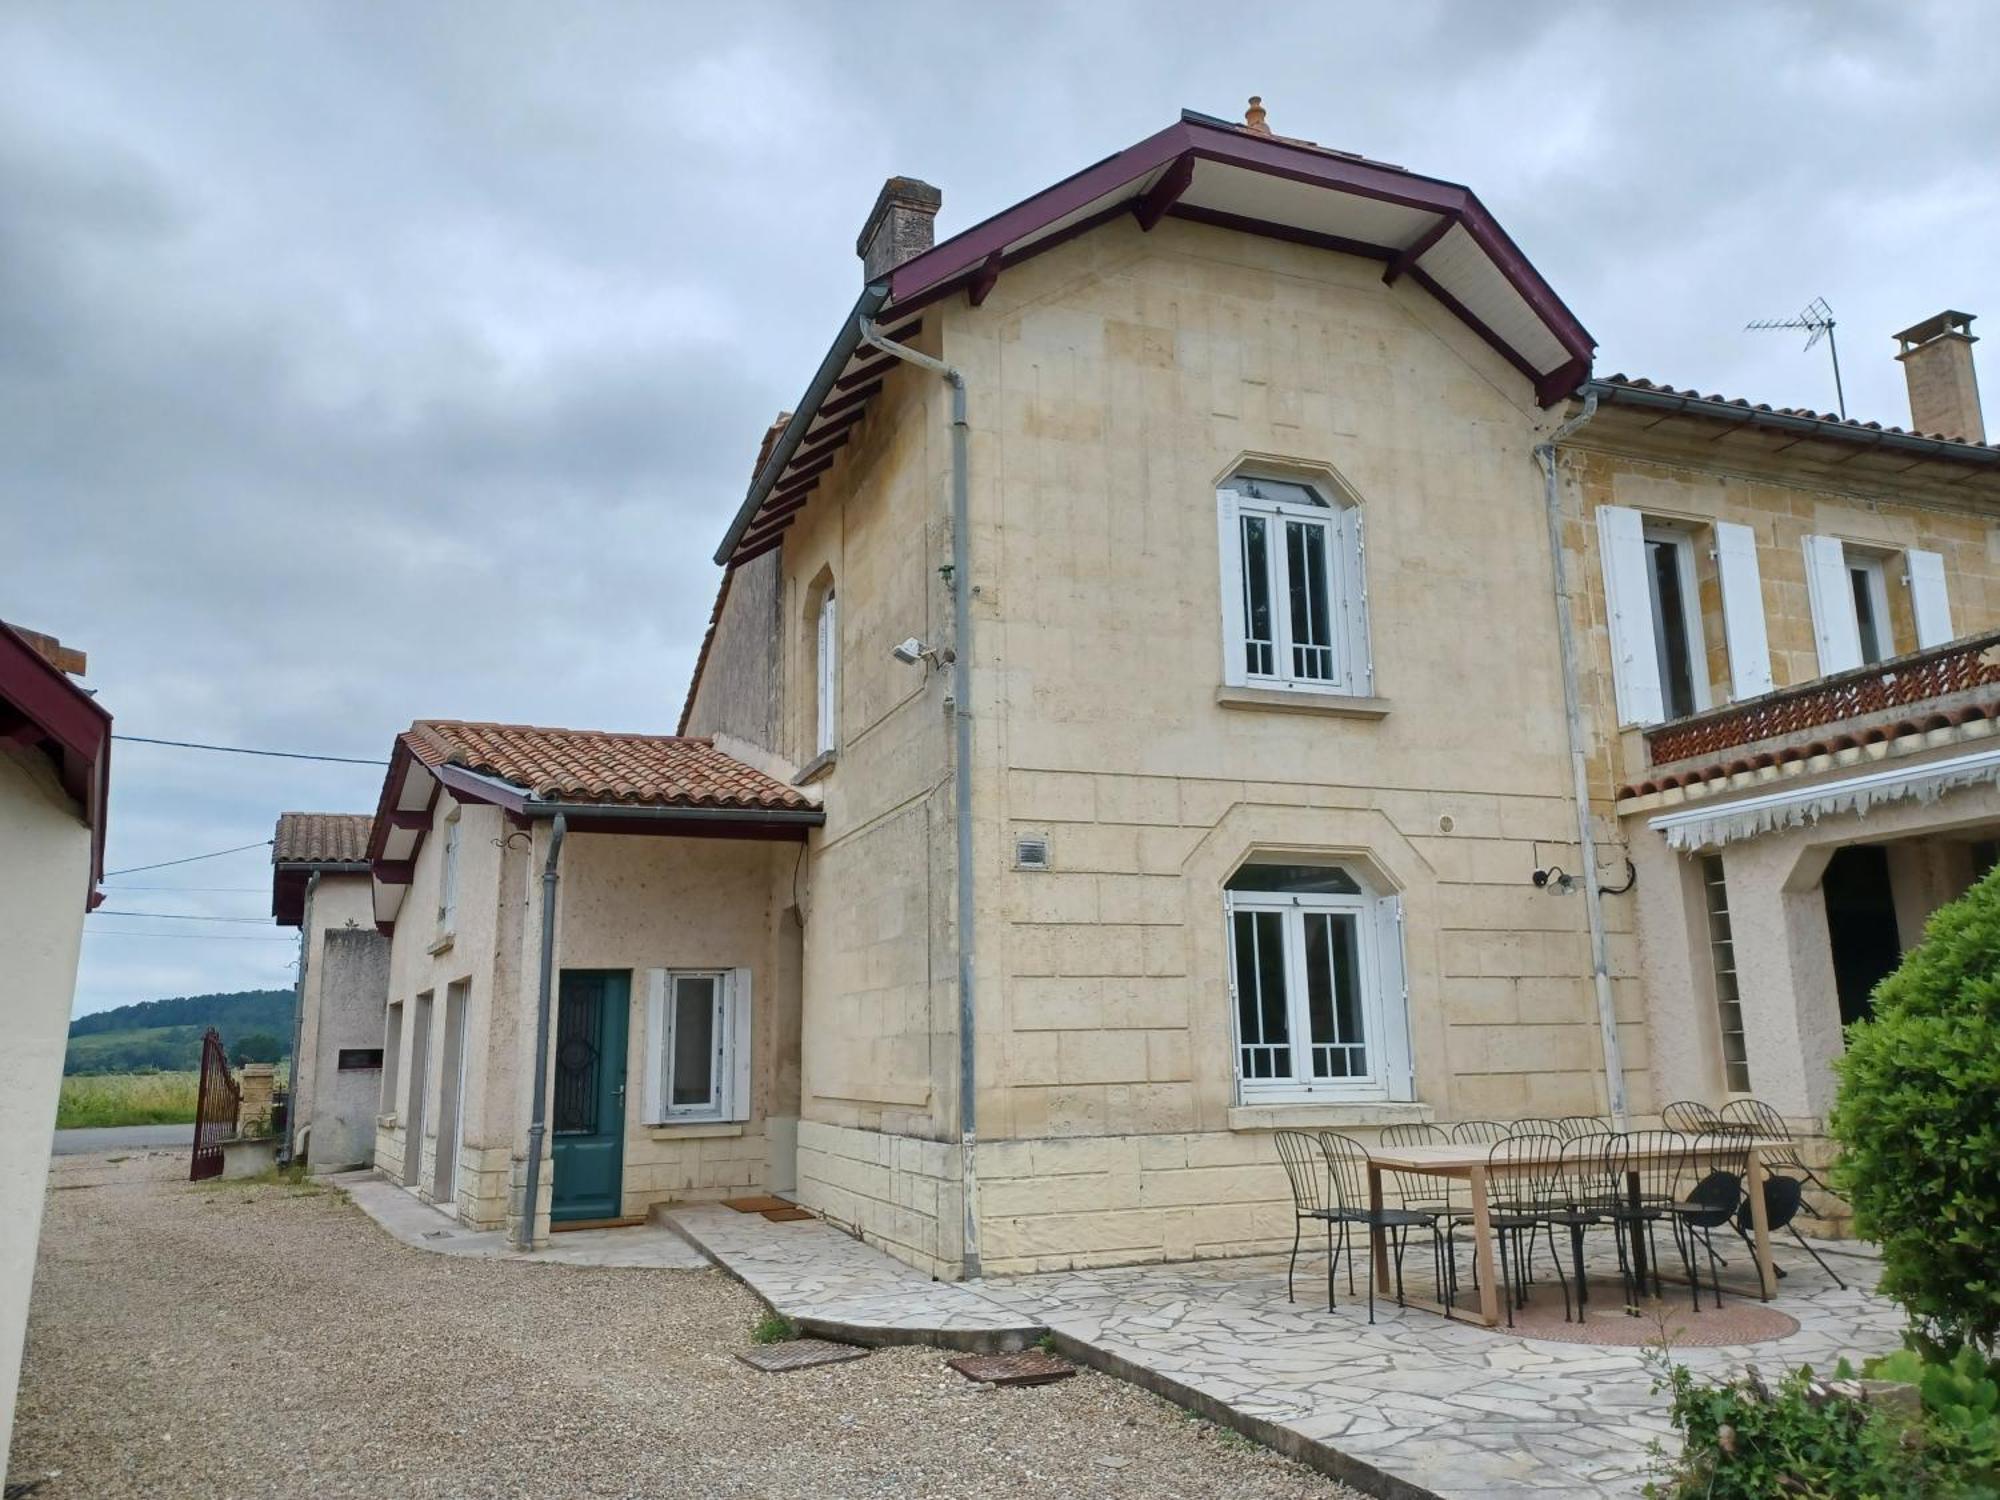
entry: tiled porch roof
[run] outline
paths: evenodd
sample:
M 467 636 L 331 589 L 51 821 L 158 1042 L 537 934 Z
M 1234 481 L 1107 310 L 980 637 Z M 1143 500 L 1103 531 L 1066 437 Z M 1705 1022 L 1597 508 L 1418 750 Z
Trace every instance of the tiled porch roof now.
M 371 814 L 284 812 L 278 819 L 273 843 L 272 860 L 274 864 L 365 864 L 373 819 Z
M 709 739 L 454 721 L 418 721 L 401 738 L 416 759 L 431 769 L 448 764 L 504 781 L 543 801 L 728 809 L 809 810 L 815 805 L 798 790 L 718 750 Z

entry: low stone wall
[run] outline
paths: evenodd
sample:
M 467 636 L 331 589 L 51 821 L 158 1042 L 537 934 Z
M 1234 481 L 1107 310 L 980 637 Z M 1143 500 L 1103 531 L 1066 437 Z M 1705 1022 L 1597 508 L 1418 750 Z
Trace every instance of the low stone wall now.
M 798 1194 L 801 1201 L 825 1219 L 938 1278 L 955 1280 L 961 1275 L 962 1214 L 956 1145 L 801 1120 L 798 1127 Z

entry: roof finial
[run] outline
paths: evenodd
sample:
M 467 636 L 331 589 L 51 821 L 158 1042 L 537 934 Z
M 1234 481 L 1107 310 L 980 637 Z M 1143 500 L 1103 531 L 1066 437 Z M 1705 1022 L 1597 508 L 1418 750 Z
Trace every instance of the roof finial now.
M 1262 105 L 1261 96 L 1250 96 L 1245 114 L 1244 123 L 1248 130 L 1270 136 L 1271 132 L 1266 122 L 1266 111 Z

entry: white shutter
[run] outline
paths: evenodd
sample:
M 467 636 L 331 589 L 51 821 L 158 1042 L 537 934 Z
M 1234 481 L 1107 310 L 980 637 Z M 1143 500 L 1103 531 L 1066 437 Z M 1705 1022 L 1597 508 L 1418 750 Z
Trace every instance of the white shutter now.
M 1410 1036 L 1407 974 L 1404 960 L 1403 905 L 1400 895 L 1375 902 L 1377 966 L 1381 991 L 1379 1051 L 1389 1100 L 1410 1101 L 1415 1098 Z
M 1349 567 L 1349 586 L 1345 603 L 1350 619 L 1348 638 L 1342 645 L 1359 659 L 1359 672 L 1350 669 L 1350 689 L 1363 696 L 1372 696 L 1375 690 L 1372 639 L 1369 628 L 1365 530 L 1363 515 L 1357 507 L 1345 511 L 1340 533 L 1344 557 Z
M 1243 637 L 1244 602 L 1242 545 L 1236 497 L 1232 491 L 1218 490 L 1217 499 L 1223 667 L 1223 680 L 1226 685 L 1243 686 L 1246 682 L 1246 664 Z
M 730 1120 L 745 1121 L 751 1117 L 752 1093 L 752 994 L 751 969 L 739 966 L 729 973 L 730 998 L 729 1019 L 730 1039 L 729 1078 L 730 1092 L 724 1115 Z
M 643 1076 L 642 1090 L 643 1122 L 650 1124 L 664 1122 L 666 1114 L 662 1084 L 667 1040 L 667 1013 L 668 972 L 664 969 L 655 968 L 643 971 L 645 1031 L 639 1053 L 642 1060 Z
M 817 624 L 817 721 L 816 750 L 821 753 L 834 749 L 836 744 L 838 663 L 837 598 L 830 592 L 822 603 Z
M 1950 616 L 1943 557 L 1937 552 L 1911 550 L 1905 553 L 1911 604 L 1919 649 L 1945 644 L 1955 638 Z
M 1717 521 L 1714 526 L 1717 559 L 1733 697 L 1738 702 L 1769 692 L 1773 684 L 1754 530 L 1743 524 Z
M 1809 598 L 1813 620 L 1820 673 L 1825 676 L 1862 666 L 1860 639 L 1851 584 L 1840 539 L 1831 536 L 1805 535 L 1803 542 Z
M 1618 715 L 1621 724 L 1651 725 L 1665 718 L 1655 638 L 1643 518 L 1640 512 L 1624 507 L 1599 506 L 1597 515 Z

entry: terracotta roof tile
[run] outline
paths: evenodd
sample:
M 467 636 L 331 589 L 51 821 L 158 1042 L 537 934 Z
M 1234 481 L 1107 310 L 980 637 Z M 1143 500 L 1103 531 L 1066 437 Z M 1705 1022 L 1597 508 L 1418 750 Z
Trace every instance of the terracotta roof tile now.
M 373 819 L 369 814 L 286 812 L 279 816 L 273 844 L 273 864 L 333 864 L 366 862 Z
M 522 787 L 538 798 L 552 801 L 722 808 L 809 809 L 816 805 L 794 788 L 717 750 L 709 739 L 453 721 L 418 721 L 401 737 L 418 760 L 431 768 L 448 763 Z
M 1867 422 L 1803 408 L 1774 406 L 1671 385 L 1621 373 L 1597 378 L 1600 383 L 1733 407 L 1752 414 L 1759 413 L 1801 418 L 1832 424 L 1850 430 L 1856 434 L 1882 433 L 1956 444 L 1969 449 L 2000 448 L 2000 444 L 1978 444 L 1936 433 L 1924 433 L 1871 421 Z

